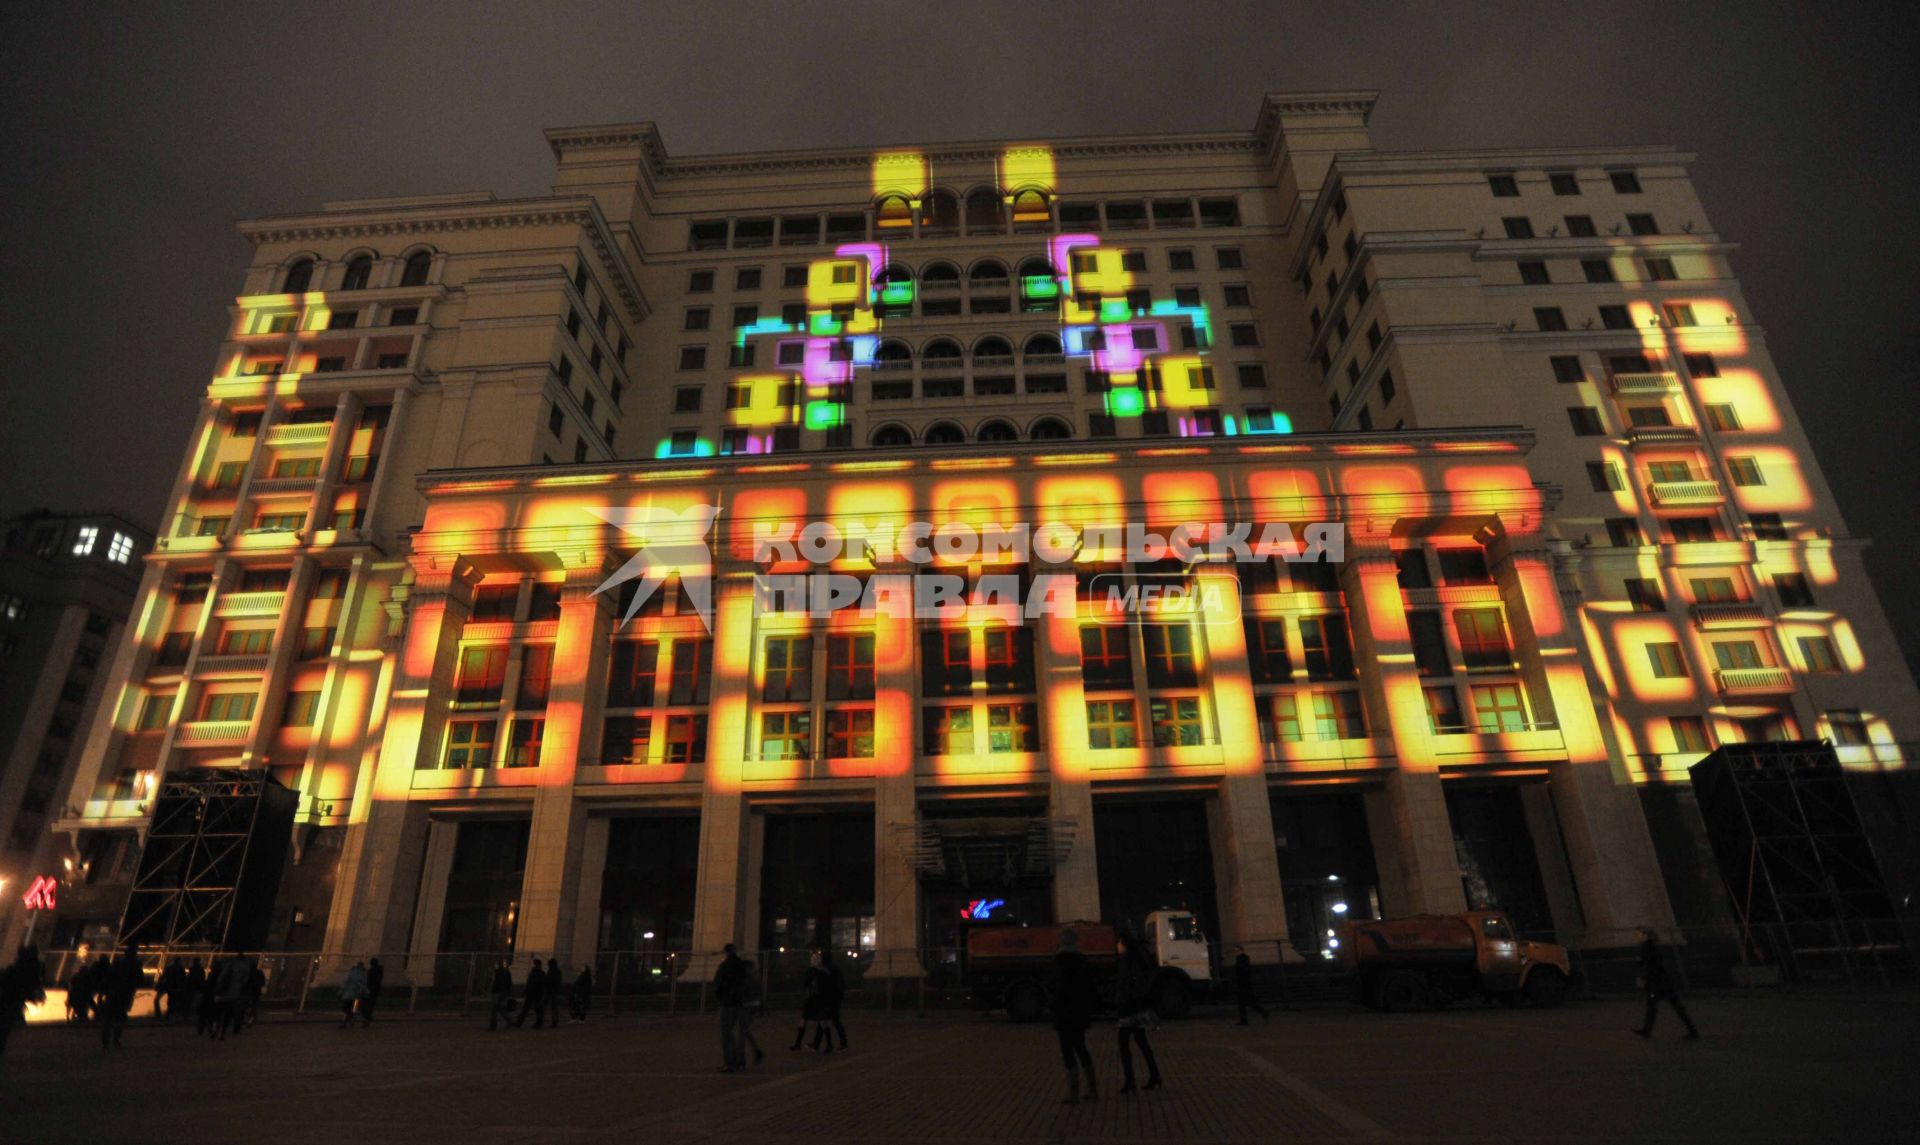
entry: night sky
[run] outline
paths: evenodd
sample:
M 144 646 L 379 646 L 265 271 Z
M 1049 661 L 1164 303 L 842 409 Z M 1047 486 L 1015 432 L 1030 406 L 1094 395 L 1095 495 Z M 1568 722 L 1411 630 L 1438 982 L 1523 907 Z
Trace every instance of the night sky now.
M 1920 649 L 1920 532 L 1914 522 L 1920 223 L 1920 20 L 1913 5 L 1453 4 L 948 3 L 789 3 L 447 5 L 9 5 L 0 19 L 0 112 L 9 151 L 0 172 L 0 324 L 7 360 L 0 387 L 0 509 L 114 507 L 155 524 L 165 505 L 249 250 L 233 221 L 315 208 L 323 200 L 487 189 L 504 197 L 546 193 L 552 167 L 542 128 L 652 119 L 672 154 L 1147 132 L 1250 130 L 1263 91 L 1377 87 L 1372 138 L 1381 150 L 1670 143 L 1700 154 L 1693 173 L 1716 230 L 1742 247 L 1734 262 L 1853 531 L 1875 538 L 1869 565 L 1906 647 Z

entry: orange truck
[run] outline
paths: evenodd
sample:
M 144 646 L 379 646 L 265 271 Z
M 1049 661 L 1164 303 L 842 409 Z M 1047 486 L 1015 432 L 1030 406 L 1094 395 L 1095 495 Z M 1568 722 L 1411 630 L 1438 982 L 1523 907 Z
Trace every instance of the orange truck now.
M 983 1010 L 1004 1009 L 1014 1021 L 1038 1020 L 1050 1007 L 1049 986 L 1061 930 L 1073 929 L 1104 1000 L 1111 1005 L 1116 966 L 1115 927 L 1102 923 L 1080 921 L 1062 924 L 985 926 L 969 930 L 966 937 L 966 972 L 974 1005 Z M 1149 991 L 1153 1007 L 1162 1018 L 1179 1018 L 1189 1014 L 1195 994 L 1206 992 L 1212 979 L 1210 947 L 1197 918 L 1188 911 L 1162 910 L 1147 914 L 1141 939 L 1153 968 Z
M 1339 959 L 1353 970 L 1356 1000 L 1372 1009 L 1400 1011 L 1442 1007 L 1454 1001 L 1480 995 L 1514 1006 L 1523 1001 L 1542 1007 L 1556 1007 L 1564 1000 L 1571 980 L 1570 963 L 1564 946 L 1518 939 L 1508 918 L 1500 912 L 1475 911 L 1449 915 L 1422 915 L 1399 919 L 1354 921 L 1345 925 L 1339 947 Z

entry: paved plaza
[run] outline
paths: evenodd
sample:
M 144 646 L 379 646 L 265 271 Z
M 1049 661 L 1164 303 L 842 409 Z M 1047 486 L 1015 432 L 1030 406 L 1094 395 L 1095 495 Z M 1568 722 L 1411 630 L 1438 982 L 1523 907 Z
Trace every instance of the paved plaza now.
M 1463 1142 L 1920 1141 L 1920 1107 L 1910 1090 L 1920 1051 L 1920 996 L 1908 992 L 1694 998 L 1703 1040 L 1685 1043 L 1669 1013 L 1652 1044 L 1630 1036 L 1639 1006 L 1624 996 L 1543 1012 L 1471 1007 L 1409 1017 L 1335 1008 L 1276 1014 L 1271 1024 L 1239 1028 L 1222 1012 L 1168 1025 L 1154 1036 L 1168 1088 L 1122 1098 L 1112 1025 L 1095 1026 L 1092 1038 L 1102 1090 L 1099 1101 L 1068 1108 L 1051 1030 L 970 1014 L 848 1013 L 853 1052 L 828 1056 L 788 1053 L 791 1014 L 773 1013 L 755 1024 L 768 1060 L 744 1075 L 720 1075 L 713 1016 L 622 1015 L 546 1030 L 485 1031 L 483 1023 L 396 1016 L 369 1030 L 342 1030 L 319 1019 L 271 1018 L 240 1037 L 213 1044 L 185 1029 L 134 1025 L 119 1052 L 103 1053 L 94 1030 L 40 1027 L 18 1032 L 0 1065 L 0 1143 L 30 1145 L 66 1142 L 297 1143 L 662 1141 L 1221 1142 L 1384 1140 Z

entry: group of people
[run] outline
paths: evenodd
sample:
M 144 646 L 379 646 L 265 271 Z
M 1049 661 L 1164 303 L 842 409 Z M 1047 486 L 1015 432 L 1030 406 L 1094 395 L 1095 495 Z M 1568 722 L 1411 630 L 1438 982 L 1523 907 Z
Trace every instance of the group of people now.
M 569 990 L 558 959 L 549 958 L 544 965 L 536 955 L 524 980 L 524 992 L 516 1015 L 513 968 L 511 962 L 503 960 L 496 964 L 491 984 L 492 1005 L 487 1030 L 496 1032 L 502 1024 L 516 1028 L 523 1027 L 530 1014 L 534 1019 L 534 1028 L 540 1028 L 550 1018 L 552 1028 L 560 1025 L 560 1008 L 563 995 L 567 997 L 572 1021 L 586 1021 L 593 988 L 592 967 L 583 965 Z
M 376 956 L 367 962 L 357 961 L 344 977 L 340 992 L 340 1002 L 343 1017 L 342 1028 L 351 1028 L 358 1017 L 362 1026 L 371 1026 L 384 981 L 384 968 Z

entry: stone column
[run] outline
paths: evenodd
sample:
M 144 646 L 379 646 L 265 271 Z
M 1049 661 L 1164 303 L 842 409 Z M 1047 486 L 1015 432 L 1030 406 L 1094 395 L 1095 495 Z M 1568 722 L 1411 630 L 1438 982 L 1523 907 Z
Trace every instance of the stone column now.
M 1101 915 L 1091 781 L 1088 765 L 1088 738 L 1083 678 L 1079 662 L 1079 623 L 1072 614 L 1037 617 L 1036 652 L 1048 785 L 1048 814 L 1059 830 L 1071 826 L 1074 838 L 1064 860 L 1054 867 L 1054 911 L 1056 921 L 1099 920 Z
M 746 889 L 749 811 L 742 785 L 748 736 L 753 598 L 751 578 L 721 577 L 717 568 L 714 583 L 714 658 L 709 731 L 709 749 L 701 807 L 700 849 L 692 957 L 685 973 L 698 980 L 710 975 L 724 944 L 751 946 L 742 918 L 742 904 Z
M 923 972 L 918 956 L 919 928 L 919 884 L 917 872 L 907 861 L 901 846 L 917 820 L 915 715 L 910 699 L 915 693 L 913 645 L 918 631 L 911 616 L 889 616 L 884 609 L 875 609 L 875 702 L 876 722 L 874 815 L 876 939 L 872 977 L 916 978 Z

